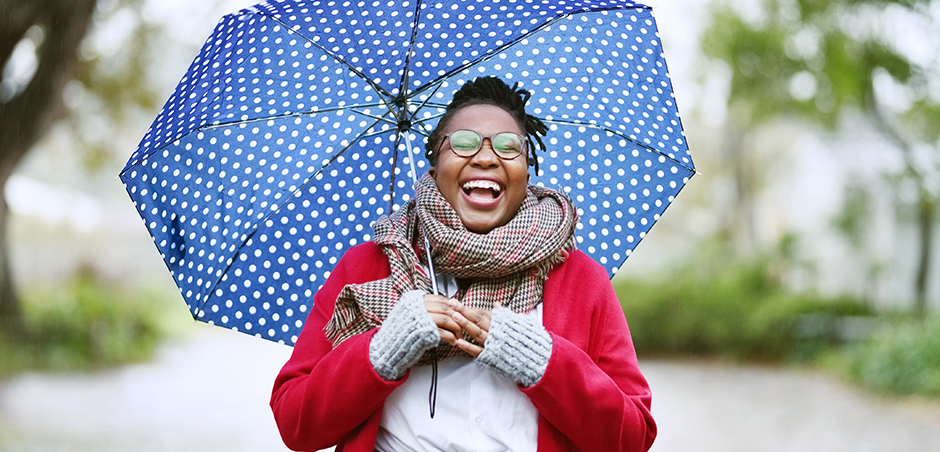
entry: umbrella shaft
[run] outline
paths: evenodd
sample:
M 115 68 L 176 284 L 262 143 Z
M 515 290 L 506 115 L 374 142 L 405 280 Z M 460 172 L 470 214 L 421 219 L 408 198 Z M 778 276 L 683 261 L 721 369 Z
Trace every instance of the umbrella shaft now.
M 427 258 L 429 273 L 429 277 L 432 287 L 432 291 L 435 295 L 439 295 L 435 271 L 434 270 L 432 259 L 431 249 L 429 241 L 425 234 L 424 241 L 424 245 Z M 416 167 L 414 161 L 414 154 L 412 150 L 412 145 L 409 131 L 405 130 L 399 130 L 399 133 L 403 133 L 405 140 L 411 172 L 414 187 L 416 187 L 418 179 Z

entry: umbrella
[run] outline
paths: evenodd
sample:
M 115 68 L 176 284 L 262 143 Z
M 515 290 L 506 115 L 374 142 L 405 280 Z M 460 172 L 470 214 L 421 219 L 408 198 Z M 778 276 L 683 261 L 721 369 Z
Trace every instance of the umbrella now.
M 483 75 L 496 75 L 533 93 L 527 109 L 550 127 L 546 152 L 538 153 L 539 171 L 530 181 L 569 192 L 579 210 L 578 246 L 613 274 L 694 173 L 651 8 L 625 0 L 575 2 L 451 0 L 284 1 L 269 1 L 223 17 L 127 163 L 120 176 L 195 319 L 292 345 L 302 327 L 314 294 L 346 249 L 371 239 L 371 222 L 407 202 L 413 193 L 411 180 L 429 167 L 414 143 L 425 138 L 445 109 L 446 102 L 464 81 Z

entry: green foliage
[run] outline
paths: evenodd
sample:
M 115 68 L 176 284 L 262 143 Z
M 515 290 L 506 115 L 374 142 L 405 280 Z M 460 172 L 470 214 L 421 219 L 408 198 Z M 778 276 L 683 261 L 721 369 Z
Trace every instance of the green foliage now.
M 65 93 L 67 114 L 64 118 L 72 137 L 83 150 L 80 156 L 84 169 L 94 172 L 99 170 L 114 171 L 113 160 L 127 151 L 114 139 L 127 129 L 140 127 L 136 122 L 140 116 L 151 116 L 158 110 L 164 94 L 160 93 L 154 76 L 168 49 L 168 35 L 161 25 L 147 20 L 147 2 L 139 0 L 98 1 L 93 25 L 81 49 L 79 66 Z M 133 24 L 125 27 L 116 26 L 120 23 Z
M 171 298 L 152 289 L 143 289 L 132 292 L 122 291 L 105 284 L 90 271 L 82 271 L 70 283 L 58 288 L 37 288 L 25 293 L 23 306 L 29 331 L 28 337 L 13 338 L 0 336 L 0 377 L 27 370 L 60 371 L 87 370 L 147 359 L 152 355 L 158 342 L 172 330 L 165 319 L 165 306 Z
M 921 394 L 935 396 L 940 396 L 940 316 L 924 321 L 906 320 L 897 322 L 885 328 L 868 341 L 850 350 L 842 358 L 837 358 L 847 375 L 867 388 L 881 393 L 898 394 Z
M 615 287 L 630 325 L 636 348 L 642 354 L 725 356 L 737 359 L 766 360 L 772 361 L 801 358 L 814 355 L 818 350 L 840 340 L 826 328 L 807 337 L 804 322 L 810 318 L 835 318 L 841 316 L 863 316 L 871 314 L 865 304 L 849 299 L 825 300 L 810 296 L 790 294 L 774 277 L 771 262 L 765 261 L 747 265 L 711 266 L 700 262 L 676 273 L 682 277 L 666 281 L 649 281 L 627 280 L 615 281 Z
M 735 120 L 742 125 L 757 124 L 794 106 L 787 89 L 787 84 L 780 82 L 787 80 L 798 71 L 798 66 L 785 56 L 784 47 L 785 34 L 781 30 L 771 29 L 758 29 L 745 22 L 729 9 L 722 9 L 713 14 L 712 26 L 703 37 L 703 49 L 708 56 L 724 60 L 732 70 L 731 90 L 729 100 Z
M 917 0 L 898 2 L 874 0 L 839 0 L 831 1 L 809 0 L 762 0 L 763 21 L 747 21 L 736 13 L 732 2 L 723 3 L 715 12 L 703 38 L 703 50 L 707 56 L 724 61 L 732 71 L 729 104 L 737 113 L 731 116 L 741 127 L 746 129 L 779 116 L 794 115 L 835 128 L 842 110 L 847 107 L 870 111 L 876 109 L 873 76 L 876 71 L 884 70 L 901 84 L 909 84 L 916 74 L 926 72 L 925 68 L 917 67 L 897 49 L 887 44 L 884 36 L 853 29 L 861 26 L 848 18 L 858 15 L 871 20 L 876 8 L 901 7 L 919 13 L 929 1 Z M 809 98 L 800 98 L 791 92 L 790 85 L 796 75 L 813 78 L 816 87 Z M 929 89 L 922 87 L 914 90 L 916 98 L 924 98 Z

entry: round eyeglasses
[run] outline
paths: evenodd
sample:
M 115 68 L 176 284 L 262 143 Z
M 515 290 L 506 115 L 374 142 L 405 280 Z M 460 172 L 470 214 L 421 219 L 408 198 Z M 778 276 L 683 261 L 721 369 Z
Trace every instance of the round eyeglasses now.
M 477 154 L 482 147 L 484 138 L 489 138 L 493 149 L 497 156 L 505 160 L 510 160 L 514 159 L 526 151 L 527 138 L 512 132 L 503 132 L 490 136 L 482 136 L 477 131 L 463 129 L 458 130 L 444 136 L 450 139 L 450 147 L 456 155 L 469 158 Z

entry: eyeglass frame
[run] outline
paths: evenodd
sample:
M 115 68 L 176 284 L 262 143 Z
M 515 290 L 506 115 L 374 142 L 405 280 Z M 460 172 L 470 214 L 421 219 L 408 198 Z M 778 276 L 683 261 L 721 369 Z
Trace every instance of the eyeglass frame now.
M 443 150 L 445 141 L 450 139 L 451 135 L 458 132 L 471 132 L 480 137 L 480 146 L 471 155 L 463 155 L 454 150 L 452 146 L 450 148 L 454 153 L 456 155 L 465 158 L 471 158 L 478 154 L 483 147 L 484 140 L 490 138 L 491 146 L 496 156 L 503 160 L 510 161 L 515 159 L 524 154 L 528 154 L 529 140 L 526 136 L 513 132 L 500 132 L 493 135 L 485 136 L 474 130 L 470 129 L 460 129 L 450 133 L 445 134 L 438 150 L 438 155 Z M 523 149 L 520 150 L 519 153 L 512 157 L 506 157 L 504 156 L 492 146 L 493 138 L 502 134 L 511 134 L 521 138 Z M 526 162 L 530 165 L 531 165 L 531 162 Z

